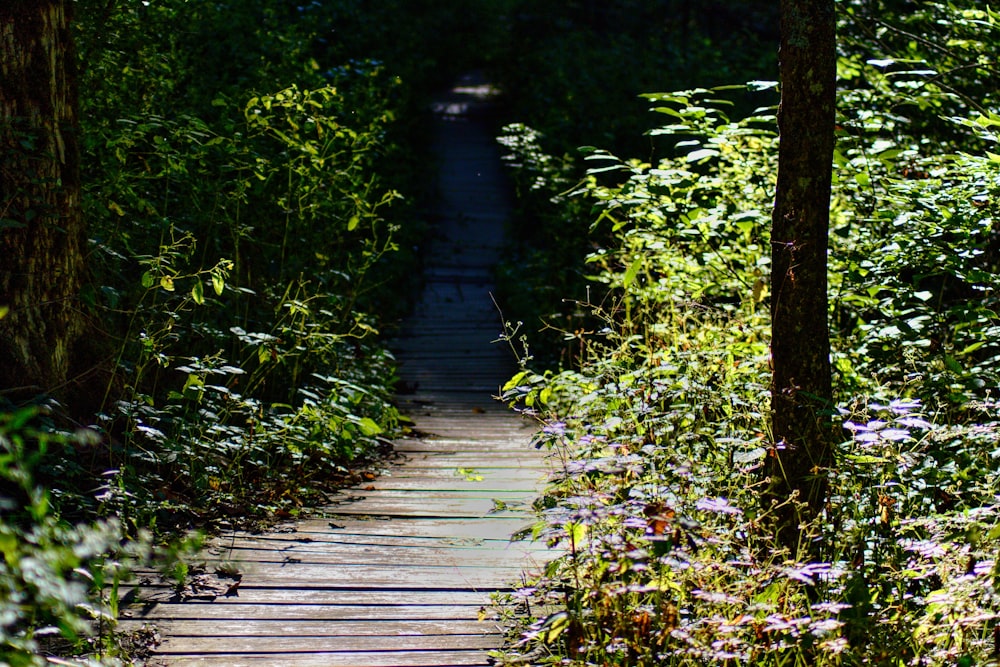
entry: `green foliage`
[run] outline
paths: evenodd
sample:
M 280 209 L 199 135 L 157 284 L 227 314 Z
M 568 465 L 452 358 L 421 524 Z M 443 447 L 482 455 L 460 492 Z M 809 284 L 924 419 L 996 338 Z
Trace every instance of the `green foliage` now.
M 518 627 L 502 660 L 529 655 L 534 664 L 675 665 L 928 665 L 987 664 L 995 660 L 998 512 L 997 302 L 996 202 L 998 117 L 991 106 L 967 108 L 950 90 L 978 90 L 995 24 L 985 10 L 924 3 L 916 16 L 935 21 L 934 33 L 963 34 L 974 67 L 952 67 L 932 85 L 901 85 L 919 74 L 888 76 L 879 61 L 844 70 L 853 87 L 842 90 L 830 259 L 831 308 L 838 411 L 830 417 L 844 428 L 832 470 L 826 514 L 805 530 L 797 551 L 775 545 L 766 520 L 775 508 L 761 503 L 763 464 L 774 448 L 768 433 L 768 225 L 776 152 L 773 121 L 765 110 L 734 122 L 716 90 L 647 96 L 671 120 L 652 134 L 675 141 L 670 157 L 649 165 L 590 148 L 588 175 L 575 189 L 538 144 L 516 144 L 531 197 L 544 201 L 559 191 L 574 215 L 591 207 L 588 264 L 599 298 L 585 302 L 595 326 L 570 333 L 578 368 L 535 373 L 531 360 L 504 388 L 505 399 L 542 421 L 539 445 L 551 448 L 563 466 L 537 506 L 541 519 L 529 532 L 561 553 L 538 580 L 512 596 L 533 614 Z M 926 39 L 912 40 L 941 57 L 957 43 L 933 50 Z M 845 45 L 858 45 L 864 36 L 848 32 Z M 876 3 L 850 3 L 853 12 Z
M 842 110 L 851 122 L 851 127 L 871 131 L 877 124 L 884 136 L 919 138 L 923 142 L 933 137 L 939 147 L 970 142 L 970 136 L 947 123 L 946 117 L 996 109 L 999 68 L 995 48 L 998 26 L 998 13 L 984 4 L 967 0 L 954 3 L 926 1 L 901 3 L 896 0 L 853 0 L 841 3 L 840 58 L 837 72 L 849 90 Z
M 96 278 L 86 297 L 103 322 L 116 364 L 97 423 L 114 444 L 104 465 L 121 470 L 124 490 L 113 498 L 129 528 L 195 520 L 197 514 L 297 513 L 312 484 L 342 476 L 344 464 L 377 453 L 398 419 L 390 402 L 394 360 L 378 343 L 379 330 L 405 312 L 424 228 L 419 209 L 427 175 L 418 158 L 426 116 L 421 99 L 462 63 L 448 60 L 456 41 L 415 42 L 415 31 L 469 31 L 482 25 L 485 10 L 426 3 L 313 3 L 300 6 L 172 0 L 148 4 L 83 2 L 78 9 L 84 87 L 85 207 L 95 251 L 91 264 Z
M 117 618 L 118 587 L 126 573 L 126 563 L 145 558 L 149 548 L 148 534 L 123 542 L 123 530 L 117 518 L 72 524 L 63 520 L 53 506 L 51 494 L 37 483 L 37 470 L 59 450 L 94 447 L 98 436 L 93 432 L 59 433 L 38 424 L 38 409 L 25 408 L 0 414 L 0 553 L 0 662 L 17 667 L 52 664 L 43 655 L 113 655 L 118 653 L 109 637 Z M 96 659 L 77 664 L 113 664 Z
M 856 381 L 851 369 L 878 381 L 905 387 L 906 395 L 919 397 L 943 411 L 960 411 L 996 384 L 997 286 L 998 268 L 994 227 L 996 183 L 1000 165 L 988 157 L 958 154 L 943 158 L 915 158 L 906 165 L 918 171 L 909 177 L 883 173 L 902 168 L 897 161 L 869 159 L 861 172 L 845 164 L 839 171 L 841 178 L 857 182 L 857 175 L 877 169 L 886 192 L 877 197 L 877 210 L 845 213 L 838 223 L 836 288 L 840 293 L 837 318 L 847 339 L 837 365 L 848 381 Z
M 598 325 L 578 303 L 601 300 L 600 287 L 587 284 L 584 258 L 596 247 L 613 242 L 602 231 L 587 235 L 592 216 L 587 201 L 567 196 L 586 169 L 579 146 L 599 146 L 625 158 L 652 162 L 674 154 L 674 147 L 659 136 L 640 133 L 649 123 L 649 108 L 638 97 L 646 91 L 674 90 L 756 79 L 773 79 L 776 68 L 776 16 L 773 2 L 717 2 L 708 10 L 680 0 L 616 0 L 609 2 L 517 2 L 507 11 L 510 51 L 496 69 L 509 103 L 508 117 L 517 122 L 506 128 L 501 139 L 508 152 L 519 204 L 512 227 L 514 243 L 500 271 L 499 300 L 509 318 L 524 322 L 539 362 L 552 367 L 571 359 L 576 347 L 565 348 L 563 337 L 578 335 Z M 749 96 L 732 96 L 738 115 L 745 115 L 761 102 Z
M 997 138 L 989 108 L 996 105 L 994 94 L 996 17 L 987 10 L 927 2 L 892 24 L 880 19 L 876 35 L 862 18 L 879 9 L 878 3 L 853 3 L 846 8 L 841 74 L 851 86 L 841 94 L 842 135 L 836 155 L 836 189 L 841 201 L 835 207 L 831 281 L 839 300 L 833 322 L 845 339 L 836 365 L 847 384 L 871 380 L 900 386 L 899 395 L 919 397 L 937 410 L 959 413 L 995 385 L 996 292 L 998 261 L 994 224 L 997 166 L 993 147 Z
M 79 441 L 47 431 L 21 433 L 22 412 L 4 412 L 14 445 L 1 470 L 21 488 L 4 506 L 1 622 L 2 664 L 37 664 L 57 633 L 74 646 L 58 647 L 60 656 L 101 652 L 87 634 L 95 618 L 105 630 L 116 615 L 118 563 L 152 531 L 158 536 L 223 519 L 231 523 L 295 516 L 319 489 L 344 479 L 347 466 L 382 453 L 399 420 L 391 399 L 395 363 L 380 341 L 381 331 L 406 311 L 424 228 L 421 209 L 431 171 L 426 168 L 427 95 L 471 62 L 453 57 L 490 14 L 482 3 L 387 0 L 296 3 L 190 0 L 76 0 L 74 10 L 80 84 L 83 205 L 89 231 L 91 281 L 80 296 L 95 330 L 93 374 L 104 379 L 104 392 L 94 392 L 93 438 Z M 163 565 L 178 579 L 188 570 L 176 552 Z M 29 449 L 60 447 L 60 452 L 36 461 Z M 8 515 L 23 499 L 30 512 Z
M 109 161 L 106 180 L 90 182 L 87 201 L 94 233 L 102 237 L 99 269 L 110 283 L 100 288 L 95 305 L 122 313 L 123 342 L 119 355 L 123 385 L 113 409 L 105 412 L 105 429 L 122 433 L 124 449 L 112 464 L 134 472 L 153 467 L 144 489 L 164 488 L 167 504 L 195 501 L 240 506 L 257 497 L 263 509 L 271 506 L 257 484 L 259 474 L 269 486 L 313 458 L 312 476 L 330 472 L 320 461 L 335 466 L 378 448 L 372 432 L 337 430 L 334 438 L 312 437 L 311 455 L 304 457 L 291 438 L 255 438 L 258 429 L 268 429 L 269 401 L 284 404 L 271 435 L 285 432 L 289 412 L 301 419 L 301 391 L 309 391 L 313 373 L 349 376 L 370 373 L 387 385 L 393 373 L 381 363 L 386 356 L 365 340 L 377 333 L 374 320 L 359 310 L 368 293 L 380 286 L 369 282 L 366 274 L 395 249 L 395 227 L 380 214 L 398 195 L 380 184 L 374 169 L 388 112 L 373 120 L 344 110 L 349 103 L 331 86 L 305 92 L 293 87 L 274 94 L 253 96 L 238 120 L 225 121 L 223 135 L 196 118 L 149 117 L 117 124 L 125 130 L 106 134 L 99 156 Z M 384 387 L 366 419 L 379 418 L 378 432 L 394 427 Z M 319 402 L 330 407 L 329 420 L 346 411 L 338 391 Z M 136 271 L 133 284 L 113 284 L 112 277 Z M 350 116 L 358 125 L 343 125 L 339 115 Z M 153 519 L 143 515 L 134 519 L 143 526 Z M 190 465 L 167 472 L 180 460 Z
M 697 86 L 714 86 L 742 80 L 774 78 L 777 16 L 773 3 L 753 1 L 713 3 L 710 12 L 682 0 L 626 0 L 563 2 L 555 0 L 516 1 L 507 11 L 510 51 L 497 69 L 510 100 L 512 118 L 545 132 L 545 150 L 558 153 L 582 145 L 598 145 L 628 156 L 649 156 L 650 142 L 637 137 L 636 129 L 647 126 L 647 108 L 637 100 L 638 94 L 652 90 L 674 90 Z

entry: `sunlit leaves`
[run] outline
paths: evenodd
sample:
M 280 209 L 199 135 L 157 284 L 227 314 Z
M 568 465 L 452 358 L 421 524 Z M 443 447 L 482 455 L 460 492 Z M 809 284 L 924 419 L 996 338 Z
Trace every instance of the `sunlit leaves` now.
M 192 300 L 198 305 L 205 305 L 204 285 L 200 278 L 195 280 L 193 287 L 192 285 L 191 294 Z

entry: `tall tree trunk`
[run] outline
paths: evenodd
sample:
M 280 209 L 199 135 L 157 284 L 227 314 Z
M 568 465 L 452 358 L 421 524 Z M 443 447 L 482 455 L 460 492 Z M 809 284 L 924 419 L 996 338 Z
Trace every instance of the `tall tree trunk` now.
M 10 308 L 0 324 L 0 395 L 14 399 L 45 392 L 66 396 L 72 393 L 74 349 L 83 332 L 84 320 L 79 313 L 79 296 L 84 269 L 85 236 L 80 204 L 79 157 L 77 134 L 77 95 L 71 38 L 69 0 L 0 0 L 0 308 Z
M 836 99 L 835 0 L 781 0 L 781 24 L 780 63 L 781 97 L 778 118 L 780 143 L 778 177 L 772 223 L 772 434 L 777 447 L 768 464 L 770 499 L 782 505 L 777 511 L 777 534 L 779 541 L 795 551 L 802 546 L 799 527 L 821 513 L 827 492 L 826 473 L 832 459 L 829 411 L 832 401 L 827 295 L 827 253 Z M 786 502 L 793 497 L 805 505 Z

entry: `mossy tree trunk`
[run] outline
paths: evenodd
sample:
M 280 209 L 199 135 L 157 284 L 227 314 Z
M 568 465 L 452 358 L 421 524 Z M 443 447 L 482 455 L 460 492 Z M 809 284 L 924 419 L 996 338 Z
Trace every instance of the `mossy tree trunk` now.
M 0 307 L 8 312 L 0 321 L 0 393 L 13 401 L 44 392 L 64 397 L 74 395 L 74 350 L 84 333 L 84 318 L 80 316 L 79 298 L 84 270 L 85 236 L 80 204 L 79 157 L 77 134 L 77 95 L 70 30 L 70 2 L 66 0 L 1 0 L 0 5 L 0 259 Z
M 800 526 L 821 514 L 827 490 L 826 475 L 832 459 L 829 411 L 832 401 L 827 290 L 827 252 L 836 101 L 835 0 L 781 0 L 780 80 L 781 96 L 778 118 L 780 140 L 778 177 L 772 223 L 772 433 L 775 445 L 774 456 L 768 457 L 769 499 L 778 503 L 776 529 L 779 542 L 796 551 L 804 546 Z

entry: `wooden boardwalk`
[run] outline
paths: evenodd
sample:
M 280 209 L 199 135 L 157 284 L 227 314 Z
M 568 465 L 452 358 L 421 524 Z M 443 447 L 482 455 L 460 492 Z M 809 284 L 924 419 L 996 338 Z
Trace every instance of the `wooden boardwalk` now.
M 490 297 L 492 269 L 499 256 L 509 204 L 498 154 L 491 134 L 468 113 L 483 92 L 470 83 L 440 102 L 434 146 L 439 159 L 441 195 L 437 233 L 427 255 L 426 282 L 421 303 L 395 344 L 406 394 L 400 396 L 401 407 L 416 422 L 413 435 L 395 443 L 401 455 L 378 479 L 344 491 L 319 519 L 307 520 L 267 535 L 229 534 L 215 541 L 209 553 L 241 570 L 239 587 L 210 601 L 178 601 L 171 590 L 148 588 L 123 613 L 126 624 L 155 623 L 164 637 L 151 664 L 169 665 L 338 667 L 486 666 L 488 650 L 499 645 L 499 633 L 490 605 L 492 592 L 516 585 L 525 569 L 534 569 L 547 555 L 531 544 L 510 542 L 511 533 L 532 523 L 527 508 L 546 476 L 543 457 L 529 444 L 532 428 L 490 398 L 514 369 L 509 352 L 493 342 L 501 332 L 500 319 Z

